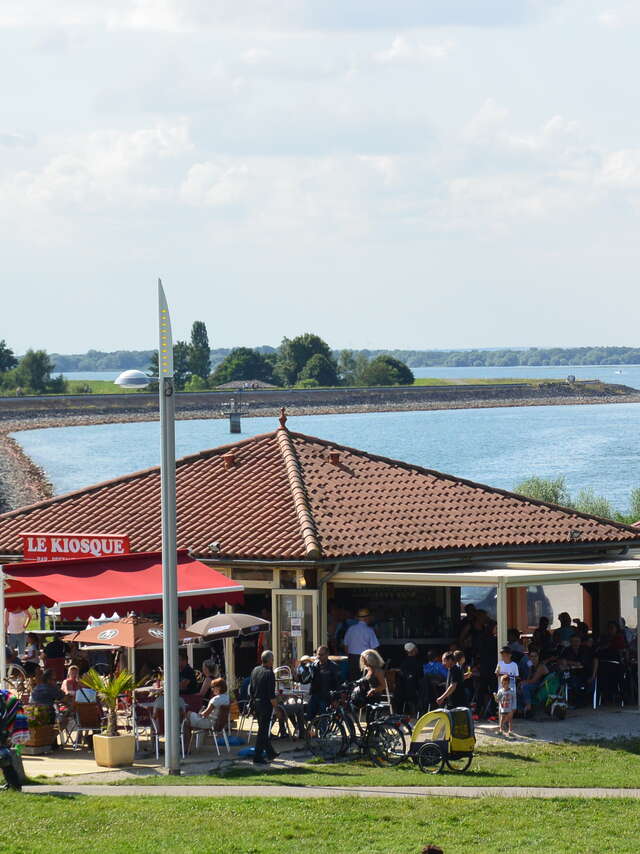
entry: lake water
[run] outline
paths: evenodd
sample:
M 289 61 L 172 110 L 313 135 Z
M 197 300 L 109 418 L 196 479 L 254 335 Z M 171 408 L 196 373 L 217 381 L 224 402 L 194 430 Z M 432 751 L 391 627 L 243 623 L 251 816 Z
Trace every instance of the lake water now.
M 631 488 L 640 486 L 638 428 L 640 404 L 516 407 L 418 412 L 347 414 L 289 417 L 289 429 L 511 490 L 525 476 L 565 476 L 571 492 L 590 487 L 610 500 L 617 509 L 626 509 Z M 58 494 L 159 463 L 159 426 L 157 422 L 132 423 L 30 430 L 13 434 L 27 452 L 47 472 Z M 230 436 L 227 420 L 192 420 L 176 422 L 176 444 L 178 457 L 243 438 Z M 247 418 L 243 420 L 243 437 L 271 431 L 277 427 L 276 418 Z
M 559 366 L 537 367 L 467 367 L 463 368 L 447 367 L 430 367 L 413 369 L 414 375 L 418 378 L 431 377 L 452 379 L 467 378 L 497 378 L 508 377 L 519 378 L 564 379 L 571 374 L 578 379 L 597 379 L 605 382 L 620 383 L 636 388 L 640 388 L 640 365 L 626 365 L 624 366 Z M 67 372 L 63 375 L 69 380 L 106 380 L 113 381 L 121 371 L 80 371 L 78 372 Z
M 433 377 L 450 379 L 467 378 L 497 378 L 508 377 L 517 379 L 524 378 L 552 379 L 557 378 L 564 379 L 571 374 L 578 379 L 596 379 L 606 382 L 623 384 L 636 388 L 640 388 L 640 365 L 608 366 L 588 366 L 494 367 L 464 367 L 460 368 L 446 367 L 413 368 L 415 378 Z

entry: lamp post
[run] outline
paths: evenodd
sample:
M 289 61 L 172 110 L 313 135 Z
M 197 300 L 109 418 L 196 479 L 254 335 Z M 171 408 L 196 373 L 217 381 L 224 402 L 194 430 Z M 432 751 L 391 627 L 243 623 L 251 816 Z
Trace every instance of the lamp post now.
M 159 400 L 161 435 L 161 465 L 162 572 L 164 691 L 165 749 L 165 768 L 169 774 L 180 774 L 179 733 L 178 609 L 177 584 L 176 503 L 175 438 L 175 410 L 173 358 L 173 346 L 169 311 L 160 278 L 158 282 L 159 338 L 158 365 Z M 149 385 L 152 379 L 140 371 L 126 371 L 117 377 L 115 383 L 123 387 L 142 388 Z

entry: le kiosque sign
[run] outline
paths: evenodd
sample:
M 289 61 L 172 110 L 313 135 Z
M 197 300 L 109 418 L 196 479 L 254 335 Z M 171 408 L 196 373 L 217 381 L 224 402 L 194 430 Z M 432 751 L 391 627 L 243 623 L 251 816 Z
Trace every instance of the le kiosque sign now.
M 86 557 L 102 557 L 123 555 L 131 553 L 128 535 L 119 534 L 26 532 L 21 534 L 23 542 L 23 560 L 28 561 L 70 560 Z

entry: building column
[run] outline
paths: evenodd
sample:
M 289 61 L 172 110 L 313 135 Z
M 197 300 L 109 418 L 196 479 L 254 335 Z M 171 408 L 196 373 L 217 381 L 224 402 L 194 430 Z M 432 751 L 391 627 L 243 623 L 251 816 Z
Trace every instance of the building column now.
M 507 631 L 508 627 L 507 614 L 507 588 L 505 583 L 502 582 L 497 585 L 496 591 L 497 597 L 497 638 L 498 650 L 507 644 Z

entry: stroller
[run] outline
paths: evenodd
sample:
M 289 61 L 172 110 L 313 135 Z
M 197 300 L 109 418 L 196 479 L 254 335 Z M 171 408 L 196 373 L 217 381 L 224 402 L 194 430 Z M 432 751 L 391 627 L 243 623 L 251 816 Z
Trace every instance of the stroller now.
M 13 748 L 17 745 L 27 741 L 29 737 L 28 725 L 20 701 L 6 690 L 0 690 L 0 767 L 3 771 L 6 783 L 5 788 L 21 791 L 23 774 L 21 760 Z
M 543 706 L 546 713 L 554 720 L 565 720 L 569 705 L 569 684 L 571 676 L 570 671 L 559 671 L 550 674 L 545 678 L 537 692 L 536 701 Z
M 429 712 L 418 719 L 413 730 L 409 750 L 409 757 L 425 773 L 437 774 L 442 771 L 445 763 L 450 771 L 462 773 L 470 767 L 476 742 L 473 721 L 470 709 L 465 707 L 450 709 L 440 709 Z

